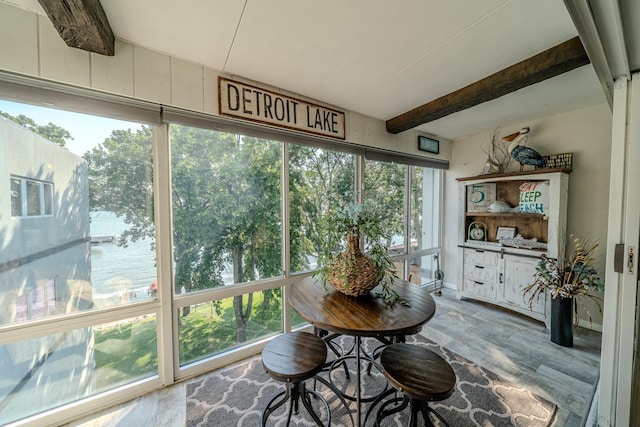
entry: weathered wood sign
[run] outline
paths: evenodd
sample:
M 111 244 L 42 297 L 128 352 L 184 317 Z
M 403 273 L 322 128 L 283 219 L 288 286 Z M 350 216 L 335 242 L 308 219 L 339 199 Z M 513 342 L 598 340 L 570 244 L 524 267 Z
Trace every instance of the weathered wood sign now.
M 219 77 L 219 111 L 221 115 L 234 117 L 300 131 L 345 140 L 345 113 L 290 97 L 261 88 Z

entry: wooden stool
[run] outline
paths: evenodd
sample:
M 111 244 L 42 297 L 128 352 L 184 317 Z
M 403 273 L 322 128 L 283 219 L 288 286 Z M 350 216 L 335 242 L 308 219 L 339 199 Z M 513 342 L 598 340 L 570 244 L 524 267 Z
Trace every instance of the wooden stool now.
M 396 343 L 385 348 L 380 355 L 380 363 L 383 374 L 394 388 L 389 389 L 374 401 L 369 410 L 367 417 L 376 404 L 386 397 L 397 390 L 402 393 L 402 397 L 395 397 L 384 402 L 381 406 L 376 417 L 376 426 L 380 424 L 383 419 L 410 406 L 411 412 L 409 426 L 417 426 L 418 413 L 422 415 L 426 426 L 434 426 L 428 417 L 429 412 L 433 413 L 444 425 L 448 425 L 442 417 L 428 405 L 428 402 L 445 400 L 453 393 L 456 382 L 456 376 L 451 366 L 441 357 L 435 353 L 423 347 L 404 343 Z
M 278 394 L 269 401 L 262 414 L 261 425 L 265 427 L 268 417 L 278 408 L 290 400 L 287 422 L 288 427 L 293 412 L 298 413 L 298 407 L 300 399 L 311 416 L 318 426 L 323 426 L 322 422 L 311 405 L 310 395 L 314 395 L 324 407 L 327 413 L 327 427 L 331 421 L 331 413 L 327 403 L 320 393 L 314 390 L 310 390 L 305 387 L 304 381 L 314 377 L 323 369 L 327 355 L 327 349 L 323 339 L 313 334 L 305 332 L 293 332 L 280 335 L 267 344 L 262 353 L 262 363 L 268 375 L 272 378 L 286 384 L 286 390 Z M 324 379 L 320 377 L 315 378 L 328 385 Z M 280 396 L 284 397 L 276 402 Z

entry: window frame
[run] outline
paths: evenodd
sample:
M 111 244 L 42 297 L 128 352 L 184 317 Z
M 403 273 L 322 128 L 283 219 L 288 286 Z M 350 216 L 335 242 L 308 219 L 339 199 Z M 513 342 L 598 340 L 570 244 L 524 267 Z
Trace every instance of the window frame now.
M 156 316 L 158 344 L 158 375 L 67 405 L 34 415 L 32 422 L 45 419 L 49 422 L 68 419 L 70 406 L 73 417 L 98 411 L 105 406 L 131 399 L 180 381 L 221 367 L 245 357 L 259 353 L 265 345 L 265 340 L 181 367 L 177 355 L 178 348 L 175 344 L 178 318 L 175 311 L 189 305 L 270 289 L 281 288 L 284 302 L 291 283 L 308 276 L 313 272 L 293 273 L 289 272 L 289 248 L 288 143 L 305 144 L 356 155 L 356 187 L 362 189 L 364 158 L 389 161 L 438 169 L 448 168 L 448 163 L 440 160 L 387 152 L 383 150 L 296 133 L 201 113 L 195 113 L 115 96 L 106 96 L 90 90 L 82 90 L 55 84 L 53 89 L 41 88 L 36 80 L 17 83 L 4 82 L 0 73 L 0 90 L 4 91 L 2 98 L 11 101 L 32 104 L 37 98 L 43 107 L 53 103 L 56 108 L 143 123 L 152 126 L 153 138 L 153 170 L 158 288 L 158 298 L 133 304 L 16 324 L 0 326 L 0 344 L 14 342 L 127 319 L 152 313 Z M 173 288 L 171 243 L 172 235 L 169 125 L 174 123 L 214 129 L 281 141 L 283 145 L 282 202 L 282 247 L 284 276 L 184 295 L 174 295 Z M 410 245 L 407 253 L 394 258 L 406 262 L 412 257 L 440 253 L 441 246 L 412 252 Z M 291 310 L 288 304 L 283 304 L 284 331 L 291 331 Z M 440 202 L 439 222 L 442 223 L 444 179 L 440 179 Z M 55 186 L 51 183 L 51 216 L 55 213 Z M 22 206 L 26 204 L 22 190 L 26 185 L 21 181 Z M 407 196 L 405 212 L 410 212 L 410 200 Z M 405 239 L 411 230 L 405 226 Z M 443 228 L 439 227 L 441 245 Z M 40 185 L 41 198 L 45 187 Z M 381 153 L 385 155 L 381 158 L 375 157 Z M 41 203 L 41 213 L 46 203 Z
M 12 185 L 15 181 L 20 181 L 20 215 L 13 215 L 14 209 L 14 202 L 13 193 L 11 199 L 11 218 L 35 218 L 50 217 L 54 216 L 54 183 L 52 182 L 46 181 L 14 175 L 10 175 L 10 180 Z M 38 187 L 38 214 L 29 214 L 30 205 L 29 204 L 29 184 L 36 184 Z M 45 188 L 50 188 L 49 195 L 45 189 Z M 47 211 L 49 207 L 50 212 Z

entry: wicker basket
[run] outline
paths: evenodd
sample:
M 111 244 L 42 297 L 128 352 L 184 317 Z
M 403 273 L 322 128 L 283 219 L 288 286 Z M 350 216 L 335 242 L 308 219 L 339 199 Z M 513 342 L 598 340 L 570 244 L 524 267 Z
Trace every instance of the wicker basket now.
M 344 294 L 355 297 L 367 295 L 380 282 L 379 270 L 374 264 L 372 260 L 362 252 L 359 246 L 359 242 L 357 236 L 348 236 L 348 242 L 346 250 L 336 256 L 333 263 L 329 266 L 327 278 L 330 284 L 338 291 Z

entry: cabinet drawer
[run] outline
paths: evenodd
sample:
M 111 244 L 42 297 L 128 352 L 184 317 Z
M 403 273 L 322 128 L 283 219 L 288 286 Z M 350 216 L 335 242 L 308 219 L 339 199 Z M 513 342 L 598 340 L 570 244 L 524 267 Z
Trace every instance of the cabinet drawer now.
M 489 251 L 474 249 L 464 248 L 464 260 L 469 263 L 478 265 L 491 266 L 495 267 L 498 265 L 499 253 Z
M 497 283 L 497 269 L 493 267 L 486 267 L 480 264 L 476 264 L 464 263 L 464 278 L 466 279 L 478 281 L 482 282 Z
M 485 283 L 478 281 L 464 279 L 464 291 L 489 299 L 494 300 L 496 299 L 496 288 L 495 284 L 491 283 Z

